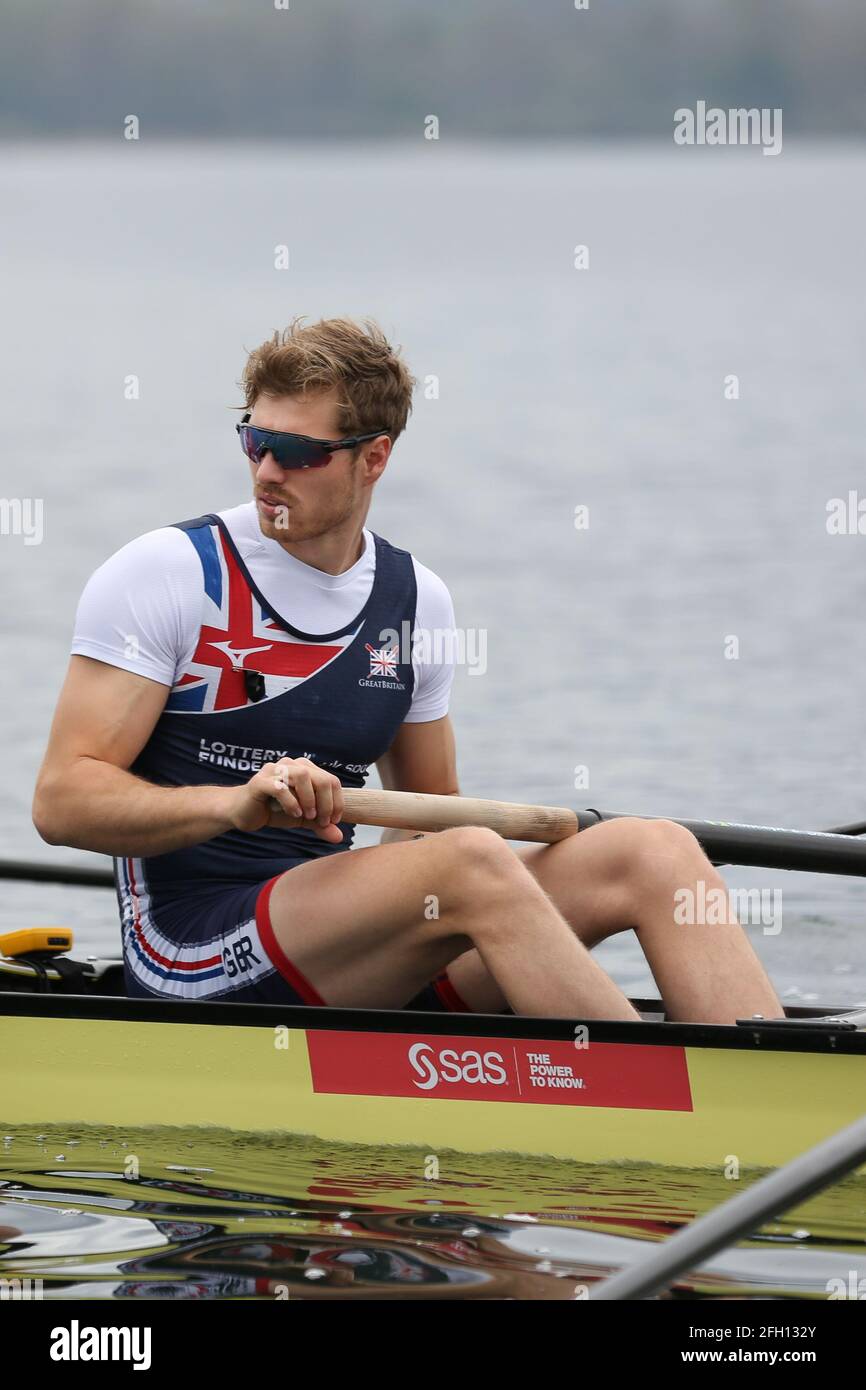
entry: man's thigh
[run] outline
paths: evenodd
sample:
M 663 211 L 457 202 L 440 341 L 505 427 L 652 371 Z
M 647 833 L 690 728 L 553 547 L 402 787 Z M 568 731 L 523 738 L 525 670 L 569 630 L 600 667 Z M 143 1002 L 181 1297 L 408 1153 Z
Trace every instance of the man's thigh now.
M 501 1013 L 509 1009 L 504 994 L 488 969 L 477 949 L 471 948 L 450 963 L 447 968 L 447 977 L 460 998 L 472 1012 L 485 1013 Z M 536 850 L 536 845 L 514 849 L 516 853 L 537 877 L 538 857 L 532 858 L 531 851 Z
M 331 1006 L 401 1008 L 444 969 L 458 994 L 474 1012 L 501 1012 L 507 1005 L 501 990 L 466 936 L 436 931 L 436 899 L 443 872 L 435 834 L 328 856 L 291 869 L 278 880 L 271 897 L 271 919 L 278 946 Z M 611 835 L 606 827 L 584 832 L 566 846 L 520 846 L 515 851 L 590 950 L 609 931 L 623 913 L 622 896 L 613 886 L 623 822 Z
M 290 869 L 277 880 L 270 895 L 270 921 L 276 945 L 289 964 L 301 972 L 329 1006 L 401 1008 L 444 970 L 449 961 L 467 949 L 469 939 L 438 921 L 437 889 L 442 877 L 442 853 L 426 839 L 393 843 L 328 855 Z

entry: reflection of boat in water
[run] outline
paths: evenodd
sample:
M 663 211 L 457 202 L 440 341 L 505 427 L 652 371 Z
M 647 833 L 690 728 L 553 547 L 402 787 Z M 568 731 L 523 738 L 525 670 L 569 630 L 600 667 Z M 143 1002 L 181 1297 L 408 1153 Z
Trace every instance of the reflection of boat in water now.
M 511 1155 L 441 1154 L 439 1180 L 426 1178 L 423 1149 L 354 1147 L 277 1135 L 251 1136 L 215 1130 L 51 1131 L 21 1132 L 5 1152 L 5 1174 L 12 1185 L 0 1190 L 0 1225 L 20 1231 L 0 1247 L 0 1273 L 40 1274 L 48 1298 L 255 1298 L 474 1297 L 565 1298 L 639 1258 L 655 1243 L 743 1187 L 707 1170 L 679 1170 L 642 1165 L 588 1165 Z M 856 1176 L 819 1195 L 750 1242 L 715 1257 L 678 1285 L 680 1293 L 826 1296 L 827 1279 L 846 1276 L 853 1260 L 861 1260 L 866 1219 L 866 1182 Z M 121 1176 L 130 1152 L 138 1159 L 139 1176 L 134 1182 Z

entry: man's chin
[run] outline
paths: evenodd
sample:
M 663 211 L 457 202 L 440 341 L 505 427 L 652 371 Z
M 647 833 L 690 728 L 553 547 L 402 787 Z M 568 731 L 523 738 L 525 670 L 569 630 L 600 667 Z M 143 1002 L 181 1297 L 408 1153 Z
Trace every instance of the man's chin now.
M 268 538 L 277 539 L 287 539 L 296 532 L 296 519 L 288 505 L 270 509 L 256 499 L 255 503 L 257 516 L 261 532 Z

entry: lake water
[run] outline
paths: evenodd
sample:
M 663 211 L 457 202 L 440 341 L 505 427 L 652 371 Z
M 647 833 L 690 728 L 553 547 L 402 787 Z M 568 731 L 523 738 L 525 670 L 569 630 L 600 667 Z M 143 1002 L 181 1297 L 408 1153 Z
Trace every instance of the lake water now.
M 410 1148 L 346 1146 L 309 1138 L 176 1129 L 128 1131 L 84 1128 L 71 1132 L 48 1126 L 37 1132 L 28 1127 L 0 1142 L 4 1184 L 0 1193 L 0 1270 L 5 1279 L 41 1280 L 45 1299 L 326 1299 L 374 1298 L 580 1300 L 613 1269 L 643 1259 L 656 1242 L 732 1195 L 724 1174 L 637 1164 L 588 1165 L 510 1155 L 448 1155 L 446 1179 L 424 1182 L 424 1153 Z M 864 1179 L 852 1176 L 676 1280 L 674 1297 L 787 1298 L 826 1299 L 831 1279 L 848 1288 L 851 1268 L 862 1268 Z
M 77 595 L 91 570 L 130 537 L 163 523 L 237 502 L 247 491 L 231 413 L 245 352 L 294 315 L 371 314 L 403 345 L 417 377 L 438 379 L 438 399 L 419 392 L 412 422 L 377 493 L 372 524 L 447 579 L 463 626 L 487 631 L 487 673 L 458 675 L 453 706 L 465 792 L 511 799 L 816 828 L 866 816 L 863 721 L 866 536 L 827 534 L 827 501 L 864 487 L 866 300 L 862 294 L 866 153 L 788 145 L 778 160 L 751 149 L 653 151 L 650 147 L 459 147 L 446 141 L 398 146 L 5 146 L 0 157 L 0 195 L 4 204 L 2 496 L 44 500 L 43 543 L 0 536 L 3 602 L 0 689 L 5 767 L 0 802 L 3 854 L 76 859 L 42 845 L 29 822 L 29 798 L 66 659 Z M 864 885 L 859 880 L 737 870 L 731 884 L 783 890 L 783 930 L 751 936 L 788 1000 L 866 1001 Z M 110 893 L 8 885 L 0 909 L 0 927 L 59 922 L 75 927 L 80 950 L 116 953 L 118 937 Z M 600 957 L 627 989 L 652 989 L 633 941 L 606 945 Z M 289 247 L 289 269 L 274 270 L 274 246 Z M 589 269 L 574 269 L 574 246 L 589 247 Z M 139 377 L 140 399 L 124 399 L 124 379 Z M 575 767 L 588 768 L 589 789 L 575 790 Z M 728 374 L 739 377 L 739 399 L 725 399 Z M 588 507 L 589 528 L 575 529 L 575 507 Z

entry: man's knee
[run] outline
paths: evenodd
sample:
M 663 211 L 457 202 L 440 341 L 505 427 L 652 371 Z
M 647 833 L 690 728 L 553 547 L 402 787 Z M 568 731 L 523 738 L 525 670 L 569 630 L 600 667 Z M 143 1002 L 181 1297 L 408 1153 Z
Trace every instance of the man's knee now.
M 516 859 L 514 852 L 498 833 L 486 827 L 478 826 L 467 826 L 452 829 L 442 833 L 442 839 L 461 858 L 479 862 L 485 865 L 494 864 L 499 865 Z
M 430 838 L 437 842 L 435 849 L 438 869 L 448 900 L 461 907 L 477 901 L 489 902 L 496 896 L 535 890 L 534 881 L 518 856 L 496 832 L 483 827 L 461 827 L 441 832 Z
M 660 881 L 668 883 L 681 877 L 690 880 L 703 861 L 709 871 L 710 866 L 698 841 L 691 831 L 674 821 L 662 819 L 656 820 L 629 819 L 630 830 L 626 874 L 631 881 L 638 880 L 644 888 Z

